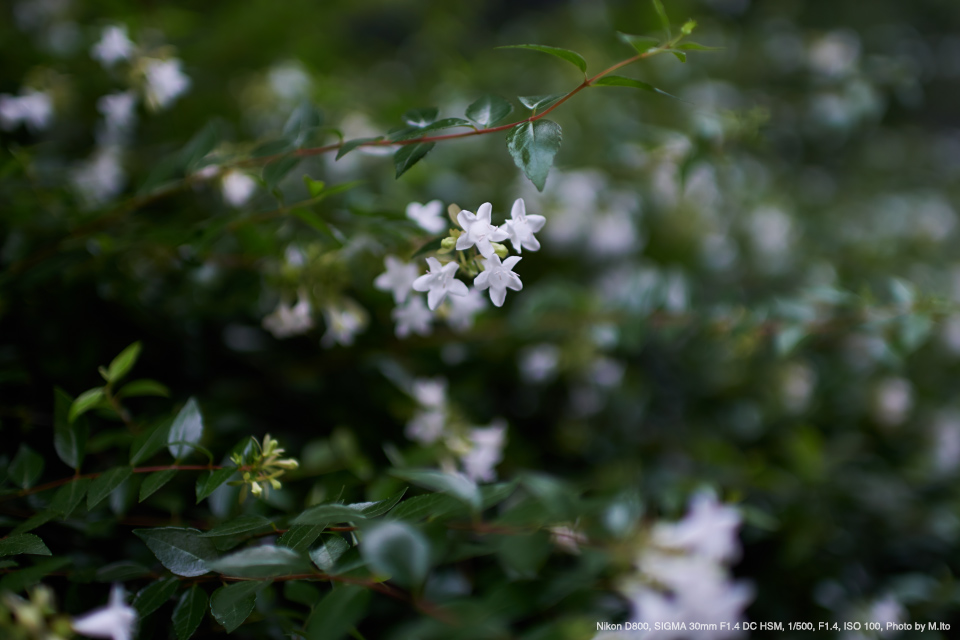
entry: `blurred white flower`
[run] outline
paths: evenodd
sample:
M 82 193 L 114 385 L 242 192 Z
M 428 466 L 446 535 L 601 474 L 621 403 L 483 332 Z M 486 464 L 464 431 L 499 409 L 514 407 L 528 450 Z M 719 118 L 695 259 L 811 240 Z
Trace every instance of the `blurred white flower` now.
M 428 305 L 430 310 L 435 310 L 448 294 L 456 296 L 466 296 L 468 292 L 466 284 L 453 276 L 460 266 L 452 261 L 443 266 L 434 256 L 426 259 L 430 269 L 428 273 L 417 278 L 412 284 L 413 289 L 420 292 L 428 292 Z
M 706 491 L 693 496 L 688 513 L 681 521 L 672 524 L 658 523 L 653 529 L 652 540 L 655 545 L 667 548 L 680 548 L 716 562 L 735 560 L 739 555 L 740 550 L 737 532 L 741 522 L 741 516 L 737 510 L 719 503 L 716 497 Z
M 236 208 L 241 207 L 249 201 L 256 189 L 257 185 L 256 181 L 249 175 L 240 171 L 234 170 L 229 170 L 221 177 L 221 190 L 224 198 L 227 203 Z
M 395 304 L 400 304 L 405 300 L 412 288 L 414 282 L 418 277 L 418 269 L 414 263 L 406 263 L 394 256 L 386 256 L 384 263 L 387 270 L 374 280 L 374 286 L 379 290 L 392 292 Z
M 304 98 L 309 94 L 312 83 L 310 76 L 298 60 L 290 60 L 273 65 L 268 73 L 268 81 L 273 92 L 282 100 L 292 102 Z
M 860 54 L 860 39 L 854 31 L 842 30 L 826 34 L 811 45 L 808 54 L 809 64 L 814 71 L 824 76 L 832 78 L 845 76 L 855 71 Z
M 53 103 L 49 94 L 31 89 L 22 89 L 20 95 L 0 94 L 0 128 L 9 131 L 14 129 L 22 123 L 31 131 L 41 131 L 49 127 L 53 117 Z
M 815 372 L 809 366 L 799 363 L 792 363 L 786 367 L 782 375 L 780 392 L 783 405 L 789 413 L 795 414 L 800 413 L 808 407 L 816 385 L 817 379 Z
M 124 142 L 127 134 L 136 121 L 136 109 L 137 95 L 131 91 L 117 93 L 105 95 L 99 98 L 97 105 L 98 110 L 104 117 L 103 130 L 97 141 L 102 145 L 118 144 Z
M 129 59 L 132 55 L 134 50 L 134 43 L 128 38 L 126 25 L 112 25 L 104 28 L 101 33 L 101 38 L 91 49 L 91 57 L 99 61 L 104 67 L 108 68 L 120 61 Z
M 438 440 L 443 433 L 446 422 L 446 415 L 444 411 L 440 409 L 418 410 L 407 424 L 405 430 L 405 435 L 410 439 L 425 444 L 430 444 Z
M 587 372 L 588 379 L 599 387 L 608 388 L 612 388 L 619 385 L 623 377 L 626 368 L 624 364 L 614 359 L 606 357 L 601 357 L 594 360 L 590 365 Z
M 569 526 L 563 525 L 559 525 L 548 528 L 551 534 L 551 542 L 565 552 L 575 555 L 580 555 L 580 544 L 585 544 L 588 540 L 586 535 Z
M 907 614 L 902 605 L 896 597 L 891 594 L 888 594 L 881 599 L 874 601 L 871 605 L 867 615 L 872 622 L 879 623 L 881 629 L 880 634 L 881 637 L 890 637 L 898 634 L 899 630 L 891 629 L 887 628 L 888 624 L 896 625 L 903 622 L 907 619 Z
M 307 298 L 301 296 L 293 307 L 281 301 L 275 310 L 263 319 L 262 326 L 277 338 L 282 339 L 306 333 L 314 326 L 311 306 Z
M 420 227 L 429 232 L 435 234 L 443 232 L 449 225 L 449 221 L 443 214 L 443 206 L 441 200 L 434 200 L 424 204 L 413 202 L 409 203 L 406 208 L 406 216 L 417 223 Z
M 137 620 L 137 611 L 124 603 L 125 597 L 122 585 L 115 584 L 112 588 L 108 606 L 91 611 L 70 621 L 74 631 L 86 636 L 96 638 L 107 638 L 113 640 L 130 640 Z
M 932 427 L 933 444 L 931 452 L 935 469 L 941 474 L 950 474 L 960 465 L 960 414 L 954 411 L 947 411 L 939 414 L 935 420 Z
M 71 174 L 71 180 L 75 188 L 88 207 L 97 207 L 110 200 L 122 190 L 125 183 L 126 175 L 121 162 L 121 148 L 113 146 L 99 147 L 90 158 L 78 166 Z
M 367 322 L 367 314 L 361 306 L 351 300 L 344 299 L 339 306 L 328 305 L 324 310 L 323 314 L 327 329 L 321 340 L 321 345 L 328 349 L 337 344 L 345 346 L 352 345 L 356 334 L 360 333 L 365 329 Z
M 619 256 L 641 249 L 641 243 L 629 213 L 622 211 L 612 211 L 596 215 L 591 221 L 589 235 L 587 239 L 587 247 L 591 255 L 600 258 Z
M 391 312 L 391 316 L 396 323 L 395 333 L 398 338 L 407 338 L 412 332 L 424 336 L 431 334 L 431 323 L 433 319 L 433 315 L 424 302 L 422 296 L 413 296 L 408 299 L 405 305 L 395 307 Z
M 448 302 L 446 320 L 451 329 L 457 332 L 463 332 L 472 328 L 476 314 L 487 308 L 488 304 L 481 292 L 475 288 L 470 288 L 465 296 L 449 297 Z
M 517 274 L 511 270 L 522 258 L 518 256 L 511 256 L 502 262 L 497 254 L 492 254 L 484 262 L 484 270 L 474 280 L 474 286 L 481 291 L 489 288 L 490 299 L 496 307 L 501 307 L 505 300 L 507 288 L 516 291 L 520 291 L 523 285 Z
M 155 59 L 149 59 L 145 61 L 146 91 L 147 104 L 154 110 L 164 109 L 191 87 L 191 79 L 182 72 L 182 61 L 175 58 L 165 60 Z
M 457 240 L 456 250 L 465 250 L 475 245 L 484 258 L 489 258 L 494 255 L 494 249 L 491 242 L 502 242 L 508 238 L 507 232 L 491 224 L 492 207 L 491 203 L 483 203 L 476 214 L 465 210 L 458 212 L 457 219 L 464 232 Z
M 502 459 L 502 454 L 506 438 L 506 424 L 499 421 L 488 427 L 471 429 L 468 437 L 472 447 L 460 457 L 466 475 L 473 480 L 489 482 L 496 479 L 495 467 Z
M 440 408 L 446 405 L 448 381 L 442 377 L 434 378 L 417 378 L 412 382 L 411 389 L 411 393 L 415 400 L 422 406 L 428 408 Z
M 518 364 L 522 378 L 528 383 L 539 383 L 548 381 L 556 376 L 560 355 L 560 349 L 554 345 L 545 343 L 528 347 L 521 351 Z
M 908 416 L 913 406 L 913 389 L 909 381 L 903 378 L 892 377 L 881 380 L 877 385 L 874 392 L 874 403 L 872 408 L 875 419 L 882 425 L 890 427 L 896 426 L 904 422 Z
M 523 199 L 519 198 L 514 202 L 511 212 L 511 219 L 506 222 L 503 228 L 515 251 L 521 254 L 523 246 L 532 251 L 540 250 L 540 244 L 533 234 L 542 229 L 546 221 L 544 216 L 535 214 L 527 215 Z

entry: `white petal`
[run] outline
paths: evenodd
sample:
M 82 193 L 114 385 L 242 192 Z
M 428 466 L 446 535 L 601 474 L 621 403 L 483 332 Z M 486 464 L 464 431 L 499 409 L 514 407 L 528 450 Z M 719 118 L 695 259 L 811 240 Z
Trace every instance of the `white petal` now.
M 490 258 L 491 256 L 495 256 L 495 252 L 490 241 L 486 236 L 477 242 L 477 247 L 481 254 L 485 258 Z
M 529 238 L 527 239 L 525 243 L 528 249 L 532 251 L 538 251 L 541 246 L 538 240 L 531 234 Z
M 430 289 L 431 283 L 435 280 L 435 276 L 432 274 L 426 274 L 419 277 L 414 281 L 412 286 L 415 291 L 424 292 Z
M 456 245 L 456 250 L 464 250 L 470 248 L 475 243 L 467 236 L 469 235 L 465 233 L 458 237 Z
M 494 229 L 487 234 L 487 238 L 492 241 L 497 242 L 501 242 L 509 237 L 509 233 L 503 229 L 497 227 L 492 227 Z
M 438 287 L 431 289 L 428 293 L 428 306 L 430 310 L 435 310 L 446 295 L 446 291 Z
M 515 219 L 524 217 L 526 213 L 525 210 L 525 204 L 522 198 L 518 198 L 512 205 L 511 216 L 512 219 Z
M 488 288 L 490 285 L 489 281 L 490 271 L 484 271 L 477 275 L 474 281 L 474 285 L 477 289 L 482 290 Z
M 522 290 L 522 282 L 516 274 L 509 274 L 506 279 L 505 286 L 515 291 L 519 291 Z
M 505 269 L 512 271 L 515 266 L 522 258 L 519 256 L 511 256 L 504 260 L 502 264 Z
M 489 224 L 491 222 L 492 210 L 492 206 L 489 202 L 481 205 L 478 210 L 476 219 L 485 222 Z
M 500 307 L 504 304 L 505 299 L 506 295 L 506 289 L 501 287 L 499 288 L 490 288 L 490 296 L 491 300 L 495 306 Z
M 447 293 L 458 296 L 466 296 L 469 290 L 464 282 L 460 280 L 456 280 L 451 281 L 447 288 Z
M 540 231 L 543 227 L 546 221 L 545 217 L 541 215 L 527 215 L 527 221 L 531 231 L 535 233 Z
M 432 274 L 433 273 L 441 270 L 441 264 L 437 258 L 433 257 L 427 257 L 426 260 Z
M 449 277 L 453 277 L 459 266 L 456 262 L 450 262 L 442 267 L 441 271 L 443 275 Z
M 461 227 L 466 230 L 471 224 L 476 222 L 477 218 L 471 211 L 461 210 L 457 216 L 457 220 Z

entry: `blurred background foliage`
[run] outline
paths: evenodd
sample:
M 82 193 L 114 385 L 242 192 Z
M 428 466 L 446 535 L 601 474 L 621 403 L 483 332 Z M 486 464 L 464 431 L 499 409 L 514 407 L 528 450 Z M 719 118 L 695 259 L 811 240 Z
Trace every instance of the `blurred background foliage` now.
M 548 471 L 603 497 L 630 495 L 648 516 L 677 516 L 691 491 L 707 484 L 744 509 L 742 574 L 757 586 L 751 620 L 846 620 L 893 596 L 912 618 L 958 623 L 960 414 L 955 383 L 960 363 L 960 261 L 956 250 L 960 163 L 960 16 L 951 0 L 911 2 L 701 0 L 666 3 L 673 21 L 698 20 L 695 40 L 724 50 L 691 54 L 686 65 L 667 54 L 621 70 L 681 99 L 617 88 L 590 88 L 550 115 L 563 127 L 563 144 L 543 195 L 526 182 L 507 155 L 502 134 L 445 142 L 397 181 L 389 157 L 355 152 L 335 162 L 331 154 L 303 159 L 278 185 L 286 205 L 308 198 L 303 174 L 332 186 L 360 179 L 361 184 L 312 208 L 334 231 L 323 233 L 294 216 L 255 217 L 277 208 L 277 197 L 261 185 L 240 209 L 226 204 L 214 180 L 122 207 L 211 120 L 224 157 L 242 157 L 259 142 L 276 139 L 295 106 L 308 99 L 349 139 L 386 133 L 410 107 L 438 106 L 442 117 L 458 117 L 482 93 L 498 93 L 514 102 L 513 120 L 525 113 L 514 97 L 567 91 L 580 81 L 573 67 L 539 54 L 494 47 L 531 42 L 576 49 L 596 72 L 632 54 L 614 34 L 658 31 L 650 3 L 616 1 L 364 2 L 155 2 L 22 0 L 0 9 L 0 93 L 15 94 L 26 84 L 51 92 L 55 114 L 46 132 L 18 128 L 0 133 L 0 390 L 4 455 L 12 457 L 20 441 L 48 453 L 53 385 L 75 394 L 98 383 L 95 369 L 136 339 L 145 345 L 138 372 L 167 383 L 177 404 L 197 395 L 210 425 L 207 446 L 222 456 L 234 441 L 270 432 L 302 460 L 302 480 L 275 494 L 279 505 L 347 492 L 356 499 L 384 497 L 396 483 L 379 476 L 391 447 L 420 456 L 402 432 L 415 407 L 384 371 L 448 378 L 451 397 L 477 425 L 502 417 L 510 427 L 501 478 L 529 469 Z M 489 308 L 463 333 L 438 325 L 430 337 L 395 337 L 390 296 L 372 287 L 387 253 L 408 257 L 425 239 L 403 216 L 407 203 L 437 199 L 469 209 L 492 201 L 497 222 L 517 196 L 546 220 L 540 253 L 525 253 L 518 269 L 525 286 L 500 309 Z M 90 47 L 109 24 L 125 24 L 133 40 L 174 47 L 192 86 L 169 109 L 141 115 L 122 160 L 123 191 L 91 206 L 70 178 L 95 147 L 98 96 L 125 89 L 125 79 L 89 57 Z M 318 327 L 302 336 L 278 341 L 260 326 L 267 313 L 307 288 Z M 323 308 L 356 301 L 370 318 L 351 346 L 320 347 Z M 101 416 L 91 440 L 91 458 L 130 434 Z M 129 402 L 143 419 L 170 413 L 170 401 L 150 398 Z M 189 518 L 192 506 L 170 492 L 168 511 Z M 108 549 L 111 531 L 90 544 Z

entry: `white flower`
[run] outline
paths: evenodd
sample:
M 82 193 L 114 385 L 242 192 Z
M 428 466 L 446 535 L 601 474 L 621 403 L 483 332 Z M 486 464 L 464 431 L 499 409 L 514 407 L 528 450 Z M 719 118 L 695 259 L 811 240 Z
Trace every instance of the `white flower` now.
M 396 306 L 390 314 L 397 324 L 395 331 L 398 338 L 406 338 L 412 331 L 424 337 L 431 332 L 431 323 L 434 316 L 424 303 L 422 296 L 415 296 L 410 298 L 404 306 Z
M 524 247 L 532 251 L 539 250 L 540 244 L 533 234 L 541 230 L 546 222 L 546 217 L 539 215 L 526 215 L 524 199 L 520 198 L 514 202 L 511 212 L 511 219 L 505 223 L 504 228 L 515 250 L 520 253 Z
M 459 212 L 457 218 L 458 222 L 465 231 L 458 239 L 456 245 L 456 250 L 464 250 L 476 245 L 481 254 L 485 258 L 489 258 L 495 253 L 491 243 L 506 240 L 508 236 L 507 232 L 491 224 L 492 205 L 488 203 L 483 203 L 476 214 L 464 210 Z
M 426 259 L 430 269 L 428 273 L 417 278 L 412 285 L 413 289 L 420 292 L 428 292 L 428 305 L 431 310 L 435 310 L 448 293 L 452 295 L 461 296 L 467 295 L 468 291 L 466 284 L 453 277 L 459 266 L 454 261 L 442 266 L 434 256 Z
M 99 98 L 97 105 L 98 110 L 104 117 L 107 144 L 119 142 L 123 136 L 135 122 L 136 118 L 135 110 L 137 99 L 136 93 L 130 91 L 105 95 Z
M 407 297 L 415 281 L 418 277 L 418 268 L 412 263 L 406 263 L 393 256 L 386 256 L 384 263 L 387 270 L 376 278 L 374 282 L 375 288 L 382 291 L 391 291 L 396 304 L 402 303 Z
M 108 638 L 112 640 L 130 640 L 133 634 L 133 629 L 137 619 L 137 614 L 134 608 L 124 604 L 125 595 L 121 585 L 115 584 L 112 589 L 109 602 L 107 606 L 89 612 L 71 621 L 71 625 L 74 631 L 83 635 L 95 638 Z
M 237 208 L 243 206 L 251 197 L 256 189 L 256 181 L 249 175 L 239 171 L 231 170 L 225 173 L 221 180 L 221 188 L 224 199 L 232 206 Z
M 53 116 L 53 107 L 52 100 L 49 94 L 31 89 L 21 90 L 20 96 L 13 96 L 9 94 L 0 94 L 0 128 L 8 131 L 14 129 L 22 123 L 26 124 L 31 131 L 40 131 L 48 128 Z
M 264 318 L 262 325 L 278 339 L 282 339 L 305 333 L 314 327 L 314 323 L 311 313 L 312 309 L 308 300 L 301 297 L 293 307 L 281 302 L 273 312 Z
M 448 224 L 446 219 L 443 215 L 443 208 L 441 200 L 434 200 L 425 204 L 421 204 L 417 202 L 409 203 L 406 209 L 406 216 L 417 223 L 420 227 L 429 232 L 434 234 L 442 232 L 447 228 Z
M 737 532 L 742 518 L 737 510 L 719 503 L 711 493 L 702 492 L 693 497 L 688 514 L 679 522 L 673 524 L 659 523 L 653 528 L 653 543 L 659 546 L 669 548 L 681 548 L 714 561 L 727 561 L 735 559 L 739 554 L 739 546 Z
M 94 155 L 74 170 L 71 176 L 72 183 L 88 207 L 96 207 L 111 199 L 122 190 L 125 182 L 126 175 L 120 160 L 121 149 L 117 146 L 99 147 Z
M 99 41 L 91 48 L 91 57 L 99 61 L 105 67 L 112 67 L 116 62 L 130 58 L 134 49 L 134 43 L 128 38 L 126 26 L 110 26 L 104 28 Z
M 321 345 L 327 348 L 331 347 L 338 343 L 344 346 L 352 345 L 355 335 L 365 328 L 367 321 L 366 311 L 356 303 L 346 299 L 341 307 L 327 306 L 323 312 L 327 330 L 321 339 Z
M 148 103 L 152 109 L 163 109 L 170 105 L 174 100 L 189 89 L 192 81 L 181 70 L 182 63 L 180 59 L 173 58 L 168 60 L 150 59 L 146 61 L 145 73 L 147 84 L 146 93 Z
M 511 256 L 501 263 L 500 257 L 492 253 L 489 258 L 484 261 L 484 271 L 477 276 L 474 281 L 475 287 L 480 290 L 489 289 L 490 298 L 494 305 L 500 307 L 504 304 L 507 288 L 517 291 L 522 290 L 522 283 L 516 273 L 511 270 L 522 258 L 518 256 Z
M 480 291 L 475 288 L 470 288 L 466 296 L 451 297 L 448 302 L 449 304 L 446 320 L 449 325 L 454 331 L 461 332 L 469 330 L 474 325 L 474 316 L 487 307 L 487 303 Z
M 411 386 L 411 392 L 413 396 L 421 406 L 429 408 L 438 408 L 443 407 L 446 403 L 446 392 L 448 384 L 447 380 L 441 376 L 436 378 L 418 378 L 414 380 Z
M 418 411 L 406 425 L 405 434 L 409 439 L 425 444 L 430 444 L 439 439 L 443 432 L 446 422 L 446 415 L 443 410 L 435 409 Z
M 495 467 L 502 459 L 502 452 L 505 442 L 506 424 L 500 423 L 489 427 L 471 429 L 469 435 L 471 447 L 461 458 L 465 474 L 473 481 L 493 481 L 496 477 Z
M 518 366 L 522 377 L 528 383 L 539 383 L 548 381 L 556 375 L 560 357 L 560 351 L 558 347 L 552 344 L 544 343 L 525 348 L 520 354 Z

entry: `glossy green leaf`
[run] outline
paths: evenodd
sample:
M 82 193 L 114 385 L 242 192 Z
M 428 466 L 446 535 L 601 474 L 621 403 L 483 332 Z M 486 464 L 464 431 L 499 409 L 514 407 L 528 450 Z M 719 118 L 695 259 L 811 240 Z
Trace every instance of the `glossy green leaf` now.
M 447 494 L 459 500 L 476 512 L 481 508 L 482 500 L 479 489 L 475 482 L 463 474 L 453 474 L 431 469 L 424 470 L 408 469 L 392 470 L 390 473 L 394 476 L 412 483 L 420 487 Z
M 194 584 L 190 589 L 184 592 L 179 599 L 172 616 L 173 625 L 178 640 L 188 640 L 196 631 L 203 619 L 208 605 L 207 595 L 199 585 Z
M 131 561 L 118 561 L 98 568 L 95 575 L 95 580 L 99 582 L 122 582 L 139 579 L 151 574 L 150 569 L 142 564 Z
M 39 513 L 35 514 L 14 528 L 8 535 L 13 536 L 28 532 L 54 519 L 58 515 L 49 508 Z
M 72 469 L 79 469 L 85 455 L 89 429 L 87 421 L 83 419 L 71 423 L 69 419 L 69 412 L 74 400 L 69 394 L 59 388 L 54 389 L 54 447 L 59 458 Z
M 404 501 L 393 510 L 389 516 L 393 519 L 416 520 L 426 518 L 440 518 L 461 511 L 466 512 L 462 502 L 446 494 L 435 493 L 410 498 Z
M 320 589 L 312 583 L 302 580 L 292 580 L 284 582 L 283 593 L 284 599 L 311 607 L 317 604 L 321 599 L 322 595 Z
M 111 469 L 105 472 L 93 480 L 87 491 L 87 508 L 92 509 L 125 481 L 132 474 L 133 470 L 131 466 L 124 466 Z
M 395 177 L 398 178 L 423 158 L 435 146 L 435 142 L 423 143 L 404 144 L 393 156 L 396 173 Z
M 59 556 L 40 561 L 31 566 L 8 573 L 0 579 L 0 592 L 7 591 L 17 593 L 41 581 L 45 576 L 69 566 L 72 561 L 67 557 Z
M 268 585 L 270 581 L 243 581 L 230 584 L 215 590 L 210 599 L 210 609 L 214 618 L 230 633 L 239 627 L 254 610 L 257 593 Z
M 653 4 L 661 24 L 667 35 L 667 39 L 672 38 L 670 23 L 667 15 L 661 0 L 651 0 Z
M 421 108 L 408 110 L 403 116 L 403 120 L 407 125 L 420 128 L 425 127 L 433 123 L 437 120 L 439 113 L 437 108 L 432 107 L 428 108 Z
M 348 506 L 354 509 L 358 510 L 367 518 L 375 518 L 383 515 L 387 513 L 396 506 L 405 494 L 407 490 L 406 486 L 404 489 L 389 497 L 379 501 L 360 503 L 354 503 Z
M 569 62 L 578 68 L 582 73 L 586 74 L 587 65 L 583 57 L 579 54 L 570 50 L 555 47 L 542 45 L 525 44 L 523 45 L 513 45 L 497 47 L 499 49 L 523 49 L 536 51 L 548 54 Z
M 310 558 L 318 568 L 325 572 L 331 572 L 334 568 L 337 562 L 350 548 L 349 542 L 338 536 L 333 536 L 324 541 L 324 543 L 309 553 Z
M 685 53 L 681 51 L 674 50 L 670 50 L 670 54 L 671 53 L 679 60 L 684 63 L 688 60 Z
M 192 450 L 187 444 L 171 444 L 176 442 L 193 443 L 199 442 L 203 434 L 204 425 L 202 416 L 195 398 L 191 397 L 177 415 L 170 428 L 167 439 L 169 452 L 175 459 L 179 459 Z
M 543 531 L 530 534 L 522 534 L 506 536 L 501 536 L 499 540 L 500 544 L 497 553 L 498 558 L 510 577 L 517 579 L 535 579 L 550 553 L 551 549 L 549 534 Z
M 160 382 L 150 379 L 139 379 L 130 382 L 123 386 L 116 392 L 115 397 L 119 398 L 128 397 L 156 396 L 161 397 L 169 397 L 170 393 L 168 388 Z
M 15 456 L 11 462 L 7 470 L 7 476 L 13 483 L 24 489 L 32 487 L 42 474 L 44 467 L 44 460 L 42 456 L 25 444 L 21 443 Z
M 544 110 L 552 105 L 567 95 L 562 93 L 543 95 L 531 96 L 521 96 L 517 98 L 524 106 L 535 112 Z
M 635 88 L 679 100 L 680 99 L 645 82 L 623 76 L 611 75 L 599 79 L 591 86 L 601 86 L 624 87 Z
M 257 578 L 274 577 L 308 573 L 312 570 L 307 559 L 299 553 L 285 546 L 256 546 L 247 548 L 219 559 L 207 562 L 207 567 L 211 570 L 228 576 Z
M 344 141 L 339 148 L 335 158 L 337 160 L 351 151 L 359 147 L 368 143 L 377 142 L 384 139 L 383 135 L 378 137 L 360 138 Z
M 164 470 L 152 473 L 146 477 L 141 485 L 139 493 L 139 501 L 141 502 L 161 488 L 171 480 L 176 474 L 178 470 L 172 469 Z
M 429 134 L 432 132 L 457 127 L 473 127 L 472 123 L 467 120 L 459 118 L 446 118 L 435 122 L 422 128 L 412 127 L 393 133 L 390 137 L 391 140 L 398 141 L 421 137 Z
M 103 387 L 98 387 L 85 391 L 76 398 L 72 404 L 68 413 L 68 421 L 71 423 L 75 422 L 77 418 L 98 405 L 106 398 Z
M 465 115 L 482 127 L 488 127 L 508 116 L 513 110 L 513 105 L 503 98 L 499 96 L 487 94 L 482 96 L 472 103 L 467 109 Z
M 507 147 L 516 164 L 541 192 L 545 186 L 546 179 L 553 162 L 554 158 L 561 145 L 562 135 L 560 126 L 552 121 L 541 119 L 534 122 L 523 123 L 511 129 L 507 135 Z
M 629 34 L 618 32 L 617 35 L 619 39 L 635 49 L 639 53 L 643 54 L 660 46 L 660 41 L 654 38 L 643 36 Z
M 426 537 L 418 530 L 408 523 L 400 521 L 389 521 L 380 523 L 365 530 L 359 549 L 364 559 L 377 573 L 389 576 L 396 583 L 406 587 L 420 586 L 425 579 L 430 565 L 430 545 Z
M 217 559 L 218 554 L 213 544 L 209 539 L 200 537 L 202 532 L 192 528 L 161 527 L 159 528 L 134 530 L 133 533 L 142 539 L 164 567 L 177 575 L 188 577 L 203 575 L 209 571 L 205 563 Z
M 180 151 L 177 159 L 180 166 L 189 171 L 202 166 L 206 157 L 219 143 L 223 135 L 223 127 L 220 121 L 214 120 L 207 124 L 199 131 L 191 139 Z
M 294 144 L 299 147 L 305 145 L 310 139 L 313 134 L 321 125 L 323 121 L 322 113 L 309 101 L 302 101 L 294 110 L 285 124 L 283 131 L 283 135 L 294 141 Z
M 109 365 L 107 371 L 107 381 L 112 384 L 115 384 L 125 377 L 135 364 L 140 354 L 142 346 L 139 341 L 130 345 L 121 352 Z
M 38 536 L 28 533 L 21 533 L 0 539 L 0 557 L 23 554 L 51 556 L 52 554 L 42 540 Z
M 319 538 L 327 523 L 316 525 L 293 525 L 277 540 L 277 544 L 281 546 L 285 546 L 300 552 L 304 552 Z
M 316 198 L 322 194 L 326 186 L 325 182 L 313 179 L 308 175 L 304 175 L 303 178 L 304 183 L 307 188 L 311 198 Z
M 164 419 L 148 430 L 140 433 L 135 437 L 131 446 L 130 459 L 131 465 L 137 465 L 149 459 L 166 445 L 170 437 L 170 432 L 172 425 L 172 420 L 168 419 Z
M 270 528 L 271 521 L 261 515 L 250 515 L 243 515 L 221 524 L 202 534 L 200 537 L 217 537 L 237 535 Z
M 721 51 L 723 50 L 723 47 L 717 47 L 705 46 L 697 43 L 691 42 L 686 42 L 680 44 L 675 47 L 676 49 L 708 52 Z
M 291 155 L 280 158 L 266 165 L 263 170 L 262 175 L 264 182 L 269 190 L 273 190 L 300 162 L 300 158 Z
M 66 519 L 80 503 L 85 495 L 91 483 L 91 478 L 79 478 L 60 487 L 47 508 L 62 519 Z
M 307 525 L 324 525 L 336 522 L 348 522 L 356 520 L 378 517 L 390 511 L 400 500 L 406 492 L 407 488 L 381 501 L 348 504 L 328 503 L 314 506 L 306 510 L 294 519 L 294 524 Z
M 139 591 L 134 598 L 131 605 L 136 609 L 140 617 L 142 618 L 152 613 L 169 600 L 176 592 L 179 586 L 179 579 L 172 577 L 168 577 L 151 583 Z
M 199 504 L 202 500 L 210 495 L 219 487 L 230 479 L 237 471 L 235 467 L 227 467 L 203 473 L 197 480 L 196 485 L 196 503 Z
M 357 585 L 347 584 L 341 585 L 337 584 L 314 609 L 306 625 L 306 640 L 342 640 L 363 617 L 368 607 L 371 596 L 370 591 Z

